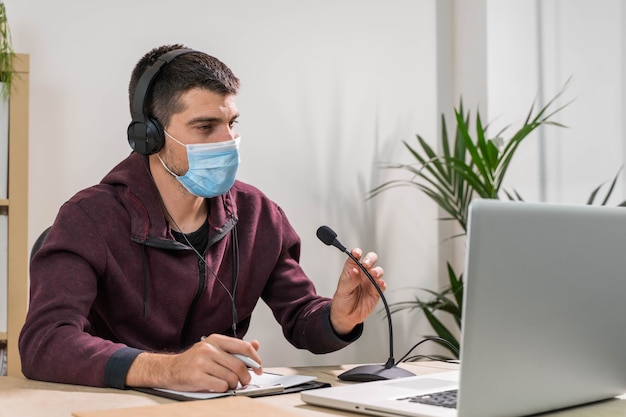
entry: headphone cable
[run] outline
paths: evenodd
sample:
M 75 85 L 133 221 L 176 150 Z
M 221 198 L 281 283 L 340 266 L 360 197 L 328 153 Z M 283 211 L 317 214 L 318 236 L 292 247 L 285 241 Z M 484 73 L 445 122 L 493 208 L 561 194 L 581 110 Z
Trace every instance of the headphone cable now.
M 237 232 L 235 224 L 231 233 L 233 241 L 233 291 L 231 292 L 214 271 L 208 263 L 191 242 L 174 219 L 167 209 L 157 185 L 146 161 L 148 157 L 142 158 L 144 161 L 144 165 L 149 177 L 154 185 L 163 212 L 175 227 L 176 231 L 181 234 L 187 245 L 190 247 L 197 257 L 205 266 L 226 292 L 231 302 L 231 308 L 232 322 L 231 326 L 234 337 L 238 338 L 237 331 L 238 314 L 236 305 L 235 296 L 237 285 L 239 270 L 239 256 Z

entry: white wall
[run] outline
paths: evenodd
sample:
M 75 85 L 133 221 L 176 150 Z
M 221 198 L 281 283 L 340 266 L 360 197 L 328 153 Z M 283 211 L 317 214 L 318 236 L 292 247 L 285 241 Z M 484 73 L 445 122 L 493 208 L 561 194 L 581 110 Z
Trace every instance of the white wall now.
M 433 138 L 436 132 L 435 85 L 435 13 L 433 0 L 320 0 L 312 3 L 283 0 L 245 1 L 149 0 L 94 2 L 75 0 L 5 0 L 16 50 L 31 56 L 29 240 L 33 243 L 40 231 L 52 222 L 60 205 L 78 190 L 98 182 L 107 171 L 130 152 L 124 135 L 129 120 L 126 90 L 130 73 L 137 60 L 154 45 L 179 42 L 215 55 L 231 67 L 244 83 L 237 103 L 242 115 L 239 126 L 242 136 L 242 163 L 239 179 L 256 184 L 284 208 L 303 240 L 302 263 L 323 295 L 332 295 L 344 256 L 316 240 L 314 231 L 323 223 L 335 228 L 344 244 L 378 251 L 385 268 L 391 302 L 408 287 L 433 286 L 437 265 L 436 210 L 416 192 L 393 192 L 368 202 L 365 193 L 389 174 L 378 169 L 377 162 L 406 159 L 400 139 L 410 139 L 418 132 Z M 260 339 L 265 365 L 281 365 L 370 361 L 383 362 L 387 356 L 386 322 L 380 313 L 370 318 L 363 339 L 340 353 L 317 358 L 286 345 L 271 315 L 264 308 L 255 319 L 249 336 Z M 397 316 L 397 357 L 423 333 L 424 322 Z
M 554 109 L 571 101 L 554 119 L 568 128 L 547 127 L 531 137 L 520 147 L 507 181 L 508 189 L 516 189 L 528 200 L 541 200 L 563 203 L 584 204 L 594 188 L 614 177 L 623 164 L 625 148 L 623 123 L 624 53 L 625 8 L 620 0 L 595 1 L 591 0 L 510 0 L 504 1 L 491 0 L 489 4 L 488 70 L 489 76 L 489 119 L 494 121 L 494 132 L 510 122 L 517 128 L 534 102 L 540 106 L 556 95 L 570 79 L 569 84 Z M 608 204 L 617 204 L 625 198 L 621 179 Z
M 318 242 L 314 235 L 320 223 L 334 227 L 344 244 L 377 251 L 385 268 L 390 301 L 409 299 L 417 287 L 435 288 L 442 259 L 436 206 L 416 192 L 398 189 L 366 202 L 366 191 L 395 174 L 378 169 L 380 161 L 410 162 L 400 140 L 412 140 L 417 132 L 434 143 L 439 127 L 439 112 L 445 110 L 451 94 L 471 94 L 496 127 L 521 121 L 536 96 L 551 98 L 571 75 L 573 80 L 565 98 L 577 98 L 559 117 L 570 129 L 546 128 L 543 151 L 537 137 L 522 145 L 506 184 L 530 199 L 582 203 L 594 187 L 613 176 L 624 160 L 622 120 L 623 106 L 624 9 L 619 0 L 544 0 L 532 2 L 527 0 L 319 0 L 315 2 L 284 0 L 237 0 L 228 2 L 189 0 L 83 2 L 79 0 L 5 0 L 16 50 L 31 55 L 30 158 L 30 242 L 52 221 L 60 205 L 77 191 L 96 182 L 129 151 L 124 132 L 129 121 L 126 88 L 133 65 L 150 47 L 178 41 L 215 55 L 229 65 L 244 83 L 237 103 L 241 111 L 242 155 L 240 179 L 256 184 L 284 208 L 304 241 L 302 263 L 322 294 L 331 295 L 344 256 Z M 381 313 L 368 320 L 365 337 L 340 353 L 317 357 L 293 349 L 283 341 L 270 313 L 261 308 L 249 336 L 261 340 L 263 357 L 268 366 L 349 362 L 382 362 L 387 354 L 386 325 Z M 395 315 L 397 359 L 428 330 L 423 317 L 403 314 Z M 545 174 L 541 174 L 541 158 L 547 161 Z

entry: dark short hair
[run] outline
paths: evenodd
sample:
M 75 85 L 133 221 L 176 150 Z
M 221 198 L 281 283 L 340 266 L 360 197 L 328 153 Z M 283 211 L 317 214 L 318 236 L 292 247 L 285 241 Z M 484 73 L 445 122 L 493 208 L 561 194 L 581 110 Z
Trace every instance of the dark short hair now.
M 194 52 L 188 54 L 180 55 L 160 70 L 145 101 L 144 112 L 147 116 L 158 120 L 164 127 L 168 125 L 172 115 L 184 110 L 183 105 L 180 99 L 183 93 L 193 88 L 202 88 L 221 95 L 237 94 L 239 87 L 239 80 L 226 65 L 216 58 L 201 52 Z M 132 73 L 129 85 L 129 101 L 132 109 L 133 98 L 137 84 L 142 74 L 163 54 L 173 50 L 188 48 L 179 44 L 161 46 L 153 49 L 143 56 L 136 65 Z

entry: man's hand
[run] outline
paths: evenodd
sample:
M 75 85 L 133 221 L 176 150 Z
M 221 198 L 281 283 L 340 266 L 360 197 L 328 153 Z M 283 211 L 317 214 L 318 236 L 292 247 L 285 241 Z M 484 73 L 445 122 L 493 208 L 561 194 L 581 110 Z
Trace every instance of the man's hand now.
M 247 356 L 261 364 L 261 359 L 257 352 L 260 344 L 256 341 L 248 342 L 235 338 L 217 334 L 211 334 L 182 353 L 174 354 L 140 353 L 132 364 L 126 378 L 126 385 L 130 387 L 150 387 L 192 392 L 201 391 L 223 392 L 236 388 L 238 384 L 245 385 L 250 382 L 250 375 L 246 365 L 239 359 L 231 355 L 237 353 Z M 260 375 L 263 370 L 259 369 L 254 372 Z
M 330 320 L 335 331 L 340 335 L 347 334 L 358 324 L 363 322 L 368 315 L 373 311 L 380 298 L 378 292 L 367 276 L 352 259 L 348 258 L 345 263 L 331 305 Z M 383 268 L 375 265 L 378 258 L 376 253 L 370 252 L 361 259 L 362 253 L 361 249 L 352 249 L 352 255 L 362 263 L 384 292 L 387 284 L 381 278 L 384 273 Z

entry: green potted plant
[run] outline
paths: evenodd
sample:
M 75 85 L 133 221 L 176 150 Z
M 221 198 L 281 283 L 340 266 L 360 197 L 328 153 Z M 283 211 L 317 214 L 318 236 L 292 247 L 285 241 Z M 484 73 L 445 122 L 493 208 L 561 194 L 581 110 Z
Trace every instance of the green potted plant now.
M 2 83 L 0 89 L 0 97 L 5 101 L 8 99 L 11 89 L 12 80 L 14 75 L 13 66 L 13 60 L 15 57 L 15 53 L 13 49 L 11 36 L 4 2 L 0 0 L 0 83 Z
M 448 216 L 439 220 L 456 222 L 459 231 L 449 238 L 463 237 L 467 231 L 468 209 L 473 198 L 491 199 L 506 198 L 514 200 L 524 200 L 517 192 L 503 189 L 503 182 L 517 149 L 530 134 L 542 125 L 563 126 L 552 119 L 555 115 L 570 103 L 556 108 L 557 99 L 564 93 L 565 87 L 537 113 L 532 106 L 521 127 L 506 140 L 503 136 L 509 127 L 503 129 L 493 136 L 489 136 L 487 128 L 477 110 L 474 120 L 475 127 L 470 126 L 471 114 L 464 110 L 462 100 L 454 112 L 457 133 L 451 138 L 448 134 L 445 117 L 441 116 L 442 130 L 438 150 L 433 149 L 422 136 L 416 135 L 417 143 L 413 144 L 403 141 L 406 148 L 415 160 L 416 164 L 387 164 L 383 168 L 404 170 L 411 174 L 410 178 L 386 181 L 369 192 L 370 198 L 392 188 L 406 186 L 416 189 L 424 193 L 437 204 Z M 425 299 L 416 294 L 413 299 L 391 304 L 391 314 L 403 310 L 416 310 L 424 314 L 436 335 L 424 336 L 444 347 L 452 356 L 436 355 L 436 359 L 458 359 L 460 352 L 458 336 L 462 327 L 463 274 L 458 272 L 447 262 L 448 284 L 439 291 L 424 289 L 429 298 Z M 587 203 L 592 205 L 602 185 L 592 192 Z M 617 179 L 616 175 L 602 204 L 606 204 Z M 442 314 L 450 316 L 453 321 L 443 319 Z M 414 359 L 422 357 L 418 354 Z

